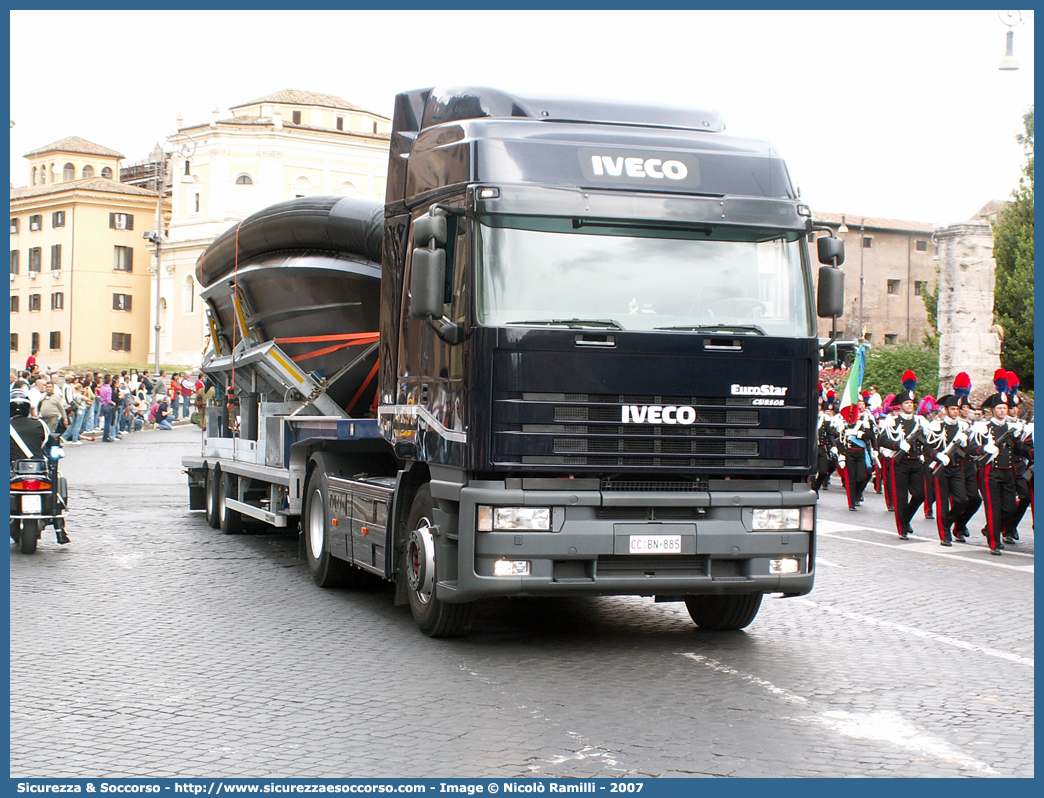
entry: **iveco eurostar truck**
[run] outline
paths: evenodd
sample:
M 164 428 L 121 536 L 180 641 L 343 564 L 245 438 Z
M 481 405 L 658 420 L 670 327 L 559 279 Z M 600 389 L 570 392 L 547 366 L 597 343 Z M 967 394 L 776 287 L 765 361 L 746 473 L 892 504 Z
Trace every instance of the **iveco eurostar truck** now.
M 203 367 L 229 397 L 211 409 L 199 452 L 184 459 L 192 505 L 225 531 L 239 531 L 245 517 L 300 531 L 303 556 L 319 586 L 347 585 L 364 570 L 390 580 L 424 633 L 438 637 L 467 634 L 476 602 L 492 597 L 637 595 L 684 602 L 697 626 L 739 630 L 755 619 L 764 595 L 799 596 L 812 590 L 816 566 L 816 496 L 807 479 L 815 464 L 819 347 L 816 315 L 837 318 L 843 306 L 842 243 L 827 231 L 819 243 L 818 301 L 807 244 L 814 234 L 810 211 L 797 196 L 782 158 L 766 143 L 727 135 L 718 113 L 687 109 L 523 97 L 481 87 L 408 91 L 396 96 L 385 205 L 349 198 L 305 198 L 276 205 L 232 228 L 203 253 L 198 268 L 213 334 Z

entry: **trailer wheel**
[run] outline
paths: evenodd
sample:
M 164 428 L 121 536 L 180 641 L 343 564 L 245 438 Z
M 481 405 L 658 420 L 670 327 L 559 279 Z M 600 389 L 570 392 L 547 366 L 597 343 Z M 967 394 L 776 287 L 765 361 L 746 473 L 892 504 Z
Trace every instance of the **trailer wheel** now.
M 218 485 L 216 502 L 218 518 L 218 526 L 223 534 L 229 535 L 234 534 L 240 534 L 243 530 L 243 515 L 238 511 L 227 507 L 227 500 L 230 493 L 234 492 L 235 481 L 237 477 L 227 474 L 222 474 L 217 481 Z
M 217 495 L 218 491 L 218 481 L 221 477 L 220 472 L 215 469 L 209 469 L 206 474 L 205 482 L 206 516 L 207 521 L 210 526 L 215 529 L 219 528 L 218 499 Z
M 435 593 L 438 572 L 433 535 L 431 531 L 434 505 L 429 486 L 425 484 L 419 490 L 414 500 L 407 525 L 406 541 L 402 551 L 402 572 L 407 581 L 407 592 L 412 614 L 420 630 L 432 638 L 455 637 L 464 636 L 470 631 L 474 607 L 472 603 L 450 604 L 437 599 Z
M 686 607 L 693 621 L 702 629 L 714 631 L 731 631 L 745 628 L 754 620 L 761 606 L 763 594 L 754 593 L 750 594 L 732 595 L 685 596 Z
M 329 488 L 325 474 L 316 468 L 308 482 L 303 523 L 306 557 L 311 575 L 316 584 L 323 588 L 343 587 L 349 583 L 352 574 L 348 563 L 331 555 L 329 548 L 329 540 L 331 527 L 327 514 Z
M 32 554 L 36 552 L 40 529 L 40 522 L 36 519 L 26 519 L 21 522 L 21 528 L 19 542 L 21 554 Z

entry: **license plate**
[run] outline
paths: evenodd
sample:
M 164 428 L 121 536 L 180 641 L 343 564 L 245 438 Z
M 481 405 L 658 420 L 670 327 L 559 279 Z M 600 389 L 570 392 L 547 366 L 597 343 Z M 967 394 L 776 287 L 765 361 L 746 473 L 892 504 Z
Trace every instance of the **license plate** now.
M 42 511 L 42 497 L 39 495 L 26 495 L 21 497 L 21 506 L 23 514 L 40 514 Z
M 629 540 L 629 554 L 680 554 L 682 549 L 682 535 L 630 535 Z

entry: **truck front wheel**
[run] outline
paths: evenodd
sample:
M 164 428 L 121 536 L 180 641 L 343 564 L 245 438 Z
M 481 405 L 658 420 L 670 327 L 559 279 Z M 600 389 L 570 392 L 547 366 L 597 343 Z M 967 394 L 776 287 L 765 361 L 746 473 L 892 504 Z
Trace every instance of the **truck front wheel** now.
M 464 636 L 471 630 L 474 605 L 469 603 L 459 604 L 449 604 L 436 598 L 436 585 L 438 581 L 438 570 L 433 528 L 434 504 L 428 485 L 422 485 L 414 500 L 407 525 L 405 544 L 402 548 L 402 565 L 400 577 L 405 577 L 408 597 L 413 617 L 421 631 L 433 638 Z
M 693 621 L 702 629 L 714 631 L 729 631 L 743 629 L 753 621 L 761 606 L 763 594 L 753 593 L 751 594 L 729 595 L 686 596 L 685 601 L 686 607 Z
M 325 476 L 317 468 L 309 479 L 303 525 L 304 529 L 306 558 L 311 575 L 316 584 L 324 588 L 343 587 L 349 582 L 350 566 L 346 562 L 332 556 L 329 550 L 330 523 L 327 516 L 328 488 Z

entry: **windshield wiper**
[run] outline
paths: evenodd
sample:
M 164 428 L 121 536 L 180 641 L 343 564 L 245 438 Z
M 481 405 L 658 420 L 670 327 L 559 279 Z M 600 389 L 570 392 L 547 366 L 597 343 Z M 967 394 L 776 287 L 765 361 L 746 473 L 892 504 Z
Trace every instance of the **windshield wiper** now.
M 727 325 L 717 324 L 715 325 L 687 325 L 681 326 L 659 327 L 655 328 L 656 330 L 679 331 L 724 332 L 751 333 L 762 335 L 767 335 L 764 329 L 754 324 L 744 325 Z
M 622 330 L 625 328 L 618 322 L 611 319 L 597 320 L 599 319 L 548 319 L 516 321 L 507 322 L 507 324 L 514 325 L 555 326 L 564 326 L 572 328 L 593 327 L 601 327 Z

